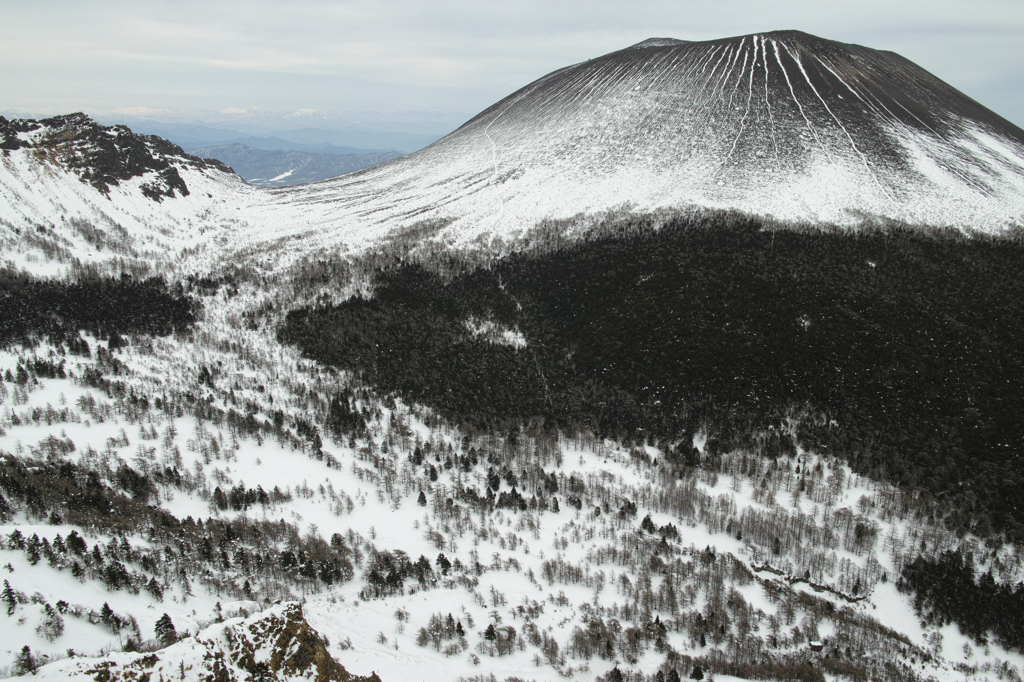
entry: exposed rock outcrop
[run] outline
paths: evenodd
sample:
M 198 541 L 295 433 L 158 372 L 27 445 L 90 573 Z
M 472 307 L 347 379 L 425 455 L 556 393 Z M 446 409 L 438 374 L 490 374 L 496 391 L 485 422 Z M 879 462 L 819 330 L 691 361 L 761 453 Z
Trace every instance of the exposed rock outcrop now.
M 87 679 L 99 682 L 151 682 L 177 680 L 200 680 L 204 682 L 281 682 L 300 679 L 321 682 L 381 682 L 377 675 L 361 676 L 351 674 L 331 656 L 325 639 L 306 622 L 301 604 L 293 602 L 277 606 L 245 619 L 235 619 L 214 625 L 194 636 L 186 638 L 162 650 L 143 654 L 119 653 L 100 658 L 62 660 L 38 670 L 36 679 Z

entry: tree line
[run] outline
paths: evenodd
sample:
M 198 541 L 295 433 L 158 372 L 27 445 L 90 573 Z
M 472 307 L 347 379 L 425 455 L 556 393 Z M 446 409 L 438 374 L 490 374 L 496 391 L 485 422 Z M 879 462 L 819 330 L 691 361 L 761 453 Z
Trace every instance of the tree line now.
M 856 470 L 955 499 L 963 526 L 980 519 L 978 530 L 1024 537 L 1024 482 L 1013 463 L 1024 448 L 1024 368 L 1015 351 L 1024 328 L 1024 247 L 1011 240 L 960 237 L 896 229 L 852 234 L 768 231 L 754 219 L 723 225 L 678 221 L 656 230 L 639 227 L 551 252 L 514 254 L 475 269 L 439 275 L 426 264 L 399 264 L 377 274 L 372 297 L 358 295 L 337 305 L 321 303 L 290 311 L 277 337 L 320 362 L 356 372 L 367 383 L 430 406 L 455 423 L 503 432 L 536 422 L 569 432 L 583 429 L 622 440 L 683 440 L 700 429 L 708 430 L 720 451 L 741 447 L 771 455 L 792 452 L 794 445 L 847 457 Z M 527 346 L 502 345 L 474 334 L 466 320 L 487 320 L 524 335 Z M 785 416 L 800 419 L 795 438 L 764 435 Z

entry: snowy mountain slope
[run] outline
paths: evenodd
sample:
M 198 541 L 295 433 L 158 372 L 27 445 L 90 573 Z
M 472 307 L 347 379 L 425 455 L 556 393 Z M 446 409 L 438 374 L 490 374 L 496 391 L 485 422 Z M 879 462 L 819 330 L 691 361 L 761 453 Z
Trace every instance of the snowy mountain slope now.
M 508 237 L 544 218 L 612 210 L 627 201 L 637 210 L 727 206 L 783 206 L 798 220 L 822 210 L 848 226 L 865 217 L 842 206 L 883 206 L 882 187 L 903 189 L 898 210 L 932 210 L 936 221 L 997 230 L 1011 223 L 1021 133 L 894 56 L 787 33 L 700 44 L 658 40 L 557 72 L 492 108 L 434 148 L 349 178 L 288 190 L 262 191 L 159 144 L 80 121 L 21 123 L 3 130 L 2 259 L 42 276 L 96 264 L 117 271 L 162 267 L 202 304 L 193 326 L 147 335 L 112 320 L 36 335 L 0 349 L 0 676 L 18 670 L 18 654 L 27 645 L 53 680 L 72 674 L 183 677 L 181 667 L 224 655 L 248 637 L 237 622 L 205 628 L 240 607 L 269 610 L 247 621 L 254 627 L 284 612 L 274 600 L 303 600 L 306 623 L 322 635 L 327 653 L 360 675 L 376 671 L 383 680 L 582 680 L 660 682 L 703 672 L 715 679 L 1020 679 L 1024 645 L 1003 633 L 965 634 L 947 619 L 915 609 L 910 588 L 897 582 L 910 564 L 962 553 L 975 574 L 1012 589 L 1024 576 L 1021 546 L 1003 542 L 974 510 L 950 509 L 950 500 L 855 474 L 855 446 L 822 447 L 797 437 L 803 413 L 771 424 L 772 443 L 790 445 L 766 456 L 763 433 L 727 444 L 709 432 L 606 438 L 582 428 L 559 431 L 531 421 L 510 430 L 479 430 L 368 383 L 355 372 L 311 361 L 277 335 L 286 312 L 320 297 L 343 297 L 372 284 L 358 278 L 379 263 L 311 261 L 291 272 L 264 267 L 271 259 L 294 260 L 320 247 L 359 246 L 434 217 L 419 234 L 465 241 L 483 230 Z M 543 340 L 481 311 L 454 320 L 469 335 L 533 357 Z M 930 158 L 947 159 L 926 177 L 973 178 L 975 190 L 954 182 L 933 207 L 917 199 Z M 154 639 L 164 613 L 182 633 L 206 632 L 160 650 Z M 659 325 L 659 313 L 638 296 L 624 301 L 644 317 L 621 332 Z M 622 290 L 643 293 L 651 261 L 640 259 L 647 270 L 623 279 Z M 972 129 L 1006 152 L 971 151 Z M 258 652 L 272 658 L 291 649 L 288 638 Z M 826 176 L 832 185 L 785 203 Z M 242 248 L 255 259 L 220 270 Z M 592 267 L 575 290 L 606 279 Z M 949 196 L 971 221 L 953 221 Z M 819 324 L 794 310 L 789 325 Z M 878 272 L 873 256 L 856 273 Z M 928 154 L 904 155 L 916 143 Z
M 506 238 L 545 219 L 598 213 L 623 207 L 637 211 L 693 207 L 738 210 L 781 220 L 854 226 L 874 219 L 995 232 L 1024 220 L 1024 132 L 897 54 L 825 40 L 793 30 L 702 42 L 656 39 L 554 72 L 502 100 L 432 146 L 388 164 L 331 181 L 274 192 L 265 209 L 262 237 L 295 235 L 314 242 L 359 242 L 430 218 L 454 221 L 444 232 L 461 241 L 486 231 Z
M 38 121 L 0 119 L 0 260 L 9 265 L 25 268 L 37 274 L 52 274 L 66 270 L 70 265 L 119 261 L 121 269 L 138 267 L 144 272 L 156 262 L 166 262 L 184 249 L 193 248 L 240 223 L 239 201 L 254 191 L 222 164 L 187 155 L 179 148 L 157 137 L 136 135 L 124 127 L 104 128 L 80 113 Z
M 91 261 L 103 258 L 85 232 L 124 228 L 134 242 L 127 252 L 158 254 L 190 247 L 206 265 L 246 258 L 289 261 L 308 254 L 363 248 L 382 238 L 415 230 L 446 243 L 467 243 L 483 235 L 509 242 L 546 220 L 628 213 L 735 210 L 787 223 L 855 226 L 880 221 L 996 232 L 1024 223 L 1024 132 L 899 55 L 784 31 L 702 42 L 656 39 L 551 73 L 492 106 L 437 143 L 406 157 L 324 182 L 260 192 L 217 168 L 192 160 L 171 145 L 118 128 L 104 129 L 81 117 L 57 117 L 20 132 L 5 123 L 6 154 L 0 162 L 0 220 L 5 234 L 4 251 L 15 251 L 21 241 L 36 242 L 34 258 L 49 260 L 63 252 Z M 136 165 L 123 178 L 95 172 L 95 160 L 75 161 L 78 148 L 60 141 L 62 136 L 75 138 L 75 130 L 90 130 L 91 140 L 137 140 L 122 151 L 126 168 L 135 152 L 163 161 Z M 38 233 L 22 241 L 11 229 L 29 225 Z M 70 219 L 93 227 L 68 229 Z M 180 180 L 190 193 L 174 190 Z

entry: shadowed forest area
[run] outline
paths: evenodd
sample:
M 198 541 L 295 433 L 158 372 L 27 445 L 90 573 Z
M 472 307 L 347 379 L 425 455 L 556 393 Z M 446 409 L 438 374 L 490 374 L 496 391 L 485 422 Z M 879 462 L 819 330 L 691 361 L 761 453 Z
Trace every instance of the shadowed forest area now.
M 78 330 L 87 330 L 105 339 L 109 335 L 140 333 L 155 335 L 165 335 L 188 328 L 194 323 L 198 305 L 195 300 L 187 296 L 181 286 L 169 287 L 162 278 L 135 279 L 129 276 L 88 278 L 77 282 L 35 279 L 4 271 L 0 275 L 0 347 L 38 337 L 48 337 L 56 343 L 68 341 L 72 352 L 78 351 L 84 342 L 78 338 Z
M 687 439 L 700 430 L 710 431 L 705 455 L 740 446 L 771 455 L 793 450 L 794 438 L 806 447 L 847 458 L 855 469 L 949 501 L 949 524 L 985 535 L 998 531 L 1017 541 L 1024 536 L 1024 493 L 1018 463 L 1024 448 L 1024 366 L 1018 352 L 1024 326 L 1024 247 L 1015 241 L 903 230 L 844 233 L 767 231 L 755 219 L 728 226 L 677 222 L 657 230 L 631 225 L 616 235 L 570 245 L 554 253 L 516 254 L 455 276 L 438 276 L 430 263 L 401 265 L 378 274 L 374 296 L 291 311 L 279 333 L 280 341 L 297 345 L 309 358 L 357 372 L 366 382 L 431 406 L 456 423 L 506 432 L 525 426 L 592 430 L 597 435 L 636 440 L 681 442 L 678 457 L 695 457 Z M 525 338 L 525 345 L 478 332 L 483 323 Z

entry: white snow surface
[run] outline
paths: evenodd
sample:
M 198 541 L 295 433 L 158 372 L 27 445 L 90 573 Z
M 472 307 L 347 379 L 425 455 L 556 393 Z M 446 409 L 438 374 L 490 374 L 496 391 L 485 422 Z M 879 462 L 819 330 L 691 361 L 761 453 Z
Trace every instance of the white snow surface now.
M 175 167 L 191 192 L 186 196 L 165 197 L 158 202 L 144 196 L 140 188 L 154 173 L 126 180 L 102 193 L 59 165 L 36 157 L 31 149 L 17 149 L 0 156 L 0 264 L 30 271 L 38 276 L 62 274 L 71 258 L 83 263 L 141 260 L 151 264 L 169 261 L 186 251 L 221 243 L 224 237 L 246 229 L 240 207 L 256 190 L 236 176 L 214 169 L 198 169 L 183 163 Z
M 638 521 L 649 513 L 655 525 L 676 524 L 681 538 L 671 543 L 683 561 L 700 562 L 706 547 L 749 568 L 758 580 L 727 578 L 724 584 L 758 612 L 752 636 L 769 637 L 768 615 L 780 613 L 767 588 L 785 585 L 869 616 L 906 636 L 918 648 L 916 672 L 940 680 L 964 680 L 958 661 L 973 665 L 972 680 L 1005 661 L 1020 670 L 1024 657 L 995 646 L 974 649 L 955 626 L 922 628 L 909 598 L 892 585 L 907 551 L 926 540 L 932 555 L 953 546 L 985 556 L 977 538 L 958 539 L 942 527 L 892 516 L 894 489 L 856 475 L 835 460 L 806 452 L 778 461 L 775 495 L 760 485 L 764 464 L 753 476 L 700 474 L 695 485 L 715 514 L 683 517 L 640 504 L 635 519 L 622 522 L 613 507 L 624 497 L 639 500 L 660 487 L 657 469 L 637 455 L 663 458 L 658 448 L 628 449 L 609 441 L 559 438 L 557 459 L 546 464 L 561 479 L 561 512 L 495 510 L 484 515 L 465 515 L 461 530 L 439 519 L 436 512 L 459 487 L 485 488 L 483 465 L 467 473 L 442 467 L 435 483 L 408 461 L 408 450 L 421 441 L 459 448 L 463 440 L 458 430 L 429 428 L 414 411 L 399 402 L 375 418 L 366 441 L 324 443 L 338 465 L 331 467 L 279 441 L 237 440 L 222 427 L 151 413 L 145 425 L 165 435 L 173 422 L 177 432 L 172 441 L 154 440 L 116 411 L 101 420 L 83 413 L 83 399 L 96 398 L 98 413 L 113 406 L 104 396 L 68 377 L 21 387 L 0 383 L 0 450 L 24 458 L 44 437 L 70 438 L 78 447 L 67 459 L 84 464 L 90 447 L 113 468 L 123 461 L 142 470 L 168 465 L 177 455 L 181 471 L 192 471 L 210 481 L 194 494 L 162 486 L 158 504 L 176 516 L 284 519 L 314 533 L 362 536 L 378 548 L 434 557 L 441 551 L 464 566 L 484 565 L 477 584 L 460 568 L 428 590 L 409 580 L 404 593 L 366 600 L 364 576 L 306 596 L 306 622 L 329 641 L 329 653 L 355 675 L 378 674 L 383 681 L 449 680 L 493 672 L 499 681 L 514 676 L 527 680 L 591 679 L 610 670 L 615 661 L 567 657 L 559 666 L 534 663 L 535 647 L 491 657 L 480 649 L 487 624 L 512 625 L 522 633 L 527 620 L 557 640 L 565 654 L 573 629 L 584 625 L 595 608 L 630 605 L 641 574 L 611 559 L 608 552 L 642 548 Z M 105 601 L 119 614 L 134 616 L 147 637 L 162 613 L 168 613 L 181 633 L 209 626 L 219 600 L 226 615 L 259 605 L 232 601 L 195 581 L 189 597 L 172 577 L 160 603 L 148 595 L 106 590 L 98 581 L 78 582 L 64 569 L 26 563 L 25 553 L 0 546 L 0 578 L 36 601 L 18 605 L 13 617 L 0 614 L 0 666 L 9 665 L 24 644 L 53 661 L 38 673 L 45 679 L 66 679 L 83 673 L 100 660 L 117 660 L 122 667 L 139 656 L 116 653 L 125 638 L 80 617 L 65 616 L 65 633 L 54 643 L 35 633 L 44 605 L 62 600 L 97 612 Z M 283 348 L 271 366 L 260 364 L 260 344 L 248 358 L 207 350 L 202 361 L 220 366 L 219 388 L 232 387 L 237 397 L 294 410 L 301 391 L 321 380 L 320 370 Z M 778 557 L 723 526 L 754 513 L 774 515 L 792 528 L 838 527 L 841 514 L 875 528 L 868 550 L 822 550 L 810 542 Z M 140 392 L 194 378 L 188 343 L 179 340 L 156 339 L 117 352 L 130 371 L 129 386 Z M 240 484 L 293 491 L 293 501 L 246 512 L 217 510 L 208 488 Z M 466 646 L 453 654 L 416 644 L 417 631 L 435 614 L 453 614 L 466 628 Z M 1004 583 L 1024 578 L 1024 565 L 1012 547 L 984 559 Z M 159 654 L 167 673 L 180 664 L 199 665 L 204 649 L 184 641 Z M 71 528 L 31 522 L 20 516 L 0 530 L 5 537 L 15 529 L 51 540 Z M 797 613 L 794 622 L 833 648 L 834 622 Z M 581 566 L 584 582 L 545 579 L 546 559 Z M 617 657 L 622 668 L 651 674 L 665 658 L 651 647 L 632 664 Z M 564 486 L 571 475 L 587 482 L 589 492 L 579 512 L 568 504 Z M 691 656 L 709 653 L 685 632 L 668 631 L 666 643 Z M 598 513 L 597 485 L 613 492 L 611 512 Z M 826 589 L 850 594 L 855 579 L 862 582 L 864 598 L 851 603 Z M 709 597 L 697 590 L 685 609 L 706 610 Z M 67 369 L 78 377 L 93 360 L 68 358 Z M 801 465 L 816 492 L 795 493 Z M 77 417 L 48 424 L 46 414 L 66 409 Z M 19 357 L 0 350 L 0 370 L 14 367 Z M 528 620 L 515 610 L 534 602 L 543 608 Z M 816 567 L 812 585 L 799 580 L 808 561 Z M 107 539 L 78 527 L 90 547 Z M 135 548 L 149 545 L 144 532 L 127 536 Z M 398 473 L 390 488 L 379 473 L 391 467 Z M 801 652 L 807 644 L 785 643 L 780 652 Z M 211 461 L 206 442 L 220 442 L 220 452 Z M 220 625 L 199 639 L 221 641 Z M 418 489 L 429 495 L 426 508 L 415 503 Z M 377 460 L 366 451 L 381 452 L 388 441 L 392 451 Z M 919 659 L 925 649 L 938 655 L 927 663 Z M 59 660 L 70 647 L 79 659 Z M 34 353 L 45 358 L 49 351 L 42 345 Z M 94 349 L 103 342 L 87 337 Z

